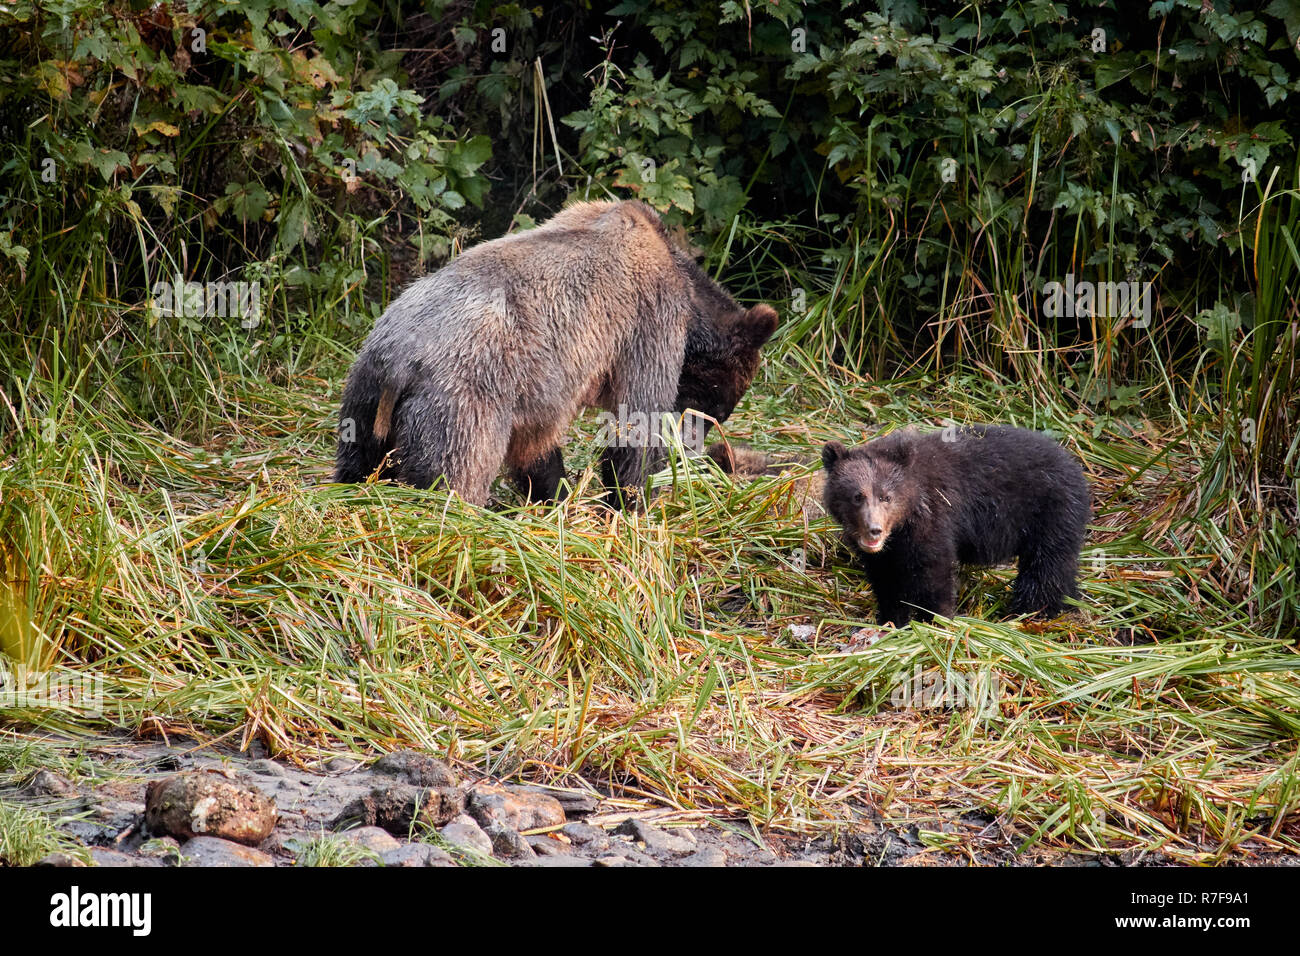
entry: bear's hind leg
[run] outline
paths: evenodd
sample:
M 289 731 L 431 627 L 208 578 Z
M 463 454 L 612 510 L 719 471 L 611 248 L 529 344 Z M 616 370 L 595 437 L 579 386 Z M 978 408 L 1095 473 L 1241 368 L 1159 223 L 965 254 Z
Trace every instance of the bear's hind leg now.
M 457 408 L 425 399 L 404 402 L 399 418 L 396 442 L 400 457 L 398 479 L 417 488 L 428 488 L 442 480 L 466 502 L 478 505 L 487 505 L 491 483 L 501 469 L 510 436 L 510 420 L 507 413 L 481 404 L 472 408 L 462 401 Z
M 1058 549 L 1030 548 L 1021 554 L 1012 593 L 1011 610 L 1014 615 L 1032 614 L 1047 618 L 1055 617 L 1064 611 L 1066 598 L 1078 597 L 1077 580 L 1077 549 L 1068 547 Z

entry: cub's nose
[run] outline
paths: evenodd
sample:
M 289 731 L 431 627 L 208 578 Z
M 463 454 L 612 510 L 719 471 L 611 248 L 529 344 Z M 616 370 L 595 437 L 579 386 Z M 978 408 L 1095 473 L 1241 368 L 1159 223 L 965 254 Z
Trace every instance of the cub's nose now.
M 883 527 L 873 524 L 867 528 L 869 535 L 873 538 L 878 538 L 883 532 Z

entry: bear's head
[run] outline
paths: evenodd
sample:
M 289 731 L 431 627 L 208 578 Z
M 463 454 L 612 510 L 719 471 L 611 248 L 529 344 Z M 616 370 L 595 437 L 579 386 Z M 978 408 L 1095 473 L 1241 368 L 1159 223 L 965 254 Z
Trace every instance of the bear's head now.
M 675 410 L 680 414 L 692 408 L 708 418 L 694 418 L 691 443 L 699 449 L 712 421 L 722 423 L 728 418 L 748 389 L 758 370 L 761 348 L 777 329 L 778 320 L 777 311 L 769 305 L 761 304 L 748 309 L 732 307 L 710 317 L 697 317 L 688 327 L 683 363 L 679 379 Z
M 823 447 L 822 458 L 826 472 L 824 506 L 843 528 L 846 542 L 868 553 L 879 553 L 892 535 L 917 508 L 917 484 L 907 476 L 913 453 L 912 437 L 906 433 L 895 433 L 851 450 L 838 442 L 829 442 Z

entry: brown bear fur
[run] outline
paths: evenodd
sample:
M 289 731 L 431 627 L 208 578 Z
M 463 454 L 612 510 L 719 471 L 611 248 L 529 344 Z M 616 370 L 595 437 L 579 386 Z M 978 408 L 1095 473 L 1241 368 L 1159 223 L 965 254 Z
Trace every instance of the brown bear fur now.
M 858 558 L 877 598 L 877 622 L 903 626 L 914 618 L 928 620 L 935 614 L 952 617 L 956 603 L 956 577 L 959 564 L 988 566 L 1019 560 L 1011 604 L 1012 613 L 1054 616 L 1063 610 L 1065 599 L 1076 596 L 1077 559 L 1086 535 L 1091 493 L 1078 460 L 1048 436 L 1018 428 L 982 425 L 948 429 L 923 435 L 905 429 L 850 450 L 833 441 L 822 449 L 826 476 L 824 507 L 841 525 L 843 542 Z
M 641 202 L 576 203 L 538 228 L 480 244 L 408 287 L 378 320 L 349 373 L 341 408 L 336 480 L 357 482 L 377 474 L 424 488 L 442 480 L 468 502 L 486 504 L 490 484 L 504 465 L 533 500 L 553 497 L 563 473 L 560 443 L 572 419 L 588 406 L 657 423 L 661 416 L 693 408 L 720 422 L 729 416 L 757 372 L 760 348 L 776 329 L 777 313 L 767 304 L 744 309 L 701 271 L 688 252 L 672 241 L 657 214 Z M 606 483 L 615 490 L 640 484 L 663 456 L 655 441 L 640 440 L 605 449 L 602 466 Z M 695 435 L 701 442 L 709 424 L 697 421 Z

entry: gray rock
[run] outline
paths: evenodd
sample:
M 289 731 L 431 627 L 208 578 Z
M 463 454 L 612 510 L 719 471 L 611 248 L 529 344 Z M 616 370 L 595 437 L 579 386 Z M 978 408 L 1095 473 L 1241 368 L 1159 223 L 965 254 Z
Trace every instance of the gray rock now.
M 581 816 L 595 812 L 600 802 L 597 796 L 584 791 L 569 789 L 526 785 L 508 788 L 516 792 L 531 793 L 552 798 L 560 804 L 566 816 Z
M 90 854 L 94 865 L 100 867 L 113 867 L 117 868 L 126 867 L 157 867 L 162 865 L 158 859 L 143 858 L 119 851 L 100 847 L 91 847 Z
M 85 858 L 71 853 L 56 851 L 45 856 L 34 865 L 38 867 L 54 867 L 61 868 L 66 867 L 71 868 L 89 866 Z
M 493 854 L 493 841 L 473 819 L 463 815 L 439 830 L 440 835 L 451 845 L 480 853 L 486 856 Z
M 682 831 L 681 835 L 673 834 L 638 820 L 627 820 L 614 829 L 614 834 L 626 835 L 643 844 L 649 852 L 662 855 L 682 856 L 693 853 L 699 847 L 693 835 L 686 831 Z
M 538 867 L 590 867 L 594 864 L 591 859 L 565 854 L 556 854 L 547 856 L 539 856 L 530 861 L 530 865 Z
M 536 855 L 529 843 L 521 834 L 495 821 L 491 821 L 481 829 L 490 838 L 492 845 L 492 852 L 498 858 L 508 860 L 532 860 Z
M 112 800 L 101 802 L 91 803 L 90 809 L 93 816 L 97 821 L 101 821 L 107 829 L 119 831 L 130 827 L 138 823 L 145 813 L 146 809 L 145 805 L 136 801 Z
M 603 829 L 582 822 L 574 822 L 565 825 L 559 832 L 570 839 L 574 844 L 597 852 L 606 848 L 611 844 L 608 835 Z
M 706 846 L 680 861 L 680 865 L 686 867 L 724 867 L 728 859 L 726 853 L 722 848 L 715 846 Z
M 358 761 L 348 757 L 338 756 L 325 761 L 324 768 L 330 774 L 342 775 L 352 773 L 360 769 L 361 765 Z
M 385 866 L 394 867 L 419 867 L 456 866 L 453 857 L 441 848 L 417 842 L 403 845 L 382 854 L 382 860 Z
M 269 855 L 259 850 L 230 841 L 213 837 L 199 836 L 189 840 L 181 846 L 182 866 L 189 867 L 267 867 L 274 866 L 274 861 Z
M 537 856 L 564 855 L 568 849 L 565 844 L 547 835 L 533 835 L 525 838 Z
M 454 774 L 446 764 L 436 758 L 416 751 L 404 750 L 385 755 L 371 765 L 370 769 L 376 773 L 393 777 L 419 787 L 443 788 L 456 787 L 458 782 Z
M 276 830 L 257 848 L 264 852 L 280 856 L 296 857 L 303 846 L 319 835 L 319 830 L 309 830 L 277 826 Z
M 256 774 L 283 778 L 287 778 L 287 771 L 283 766 L 271 759 L 260 759 L 251 762 L 248 766 L 249 770 Z
M 383 828 L 376 826 L 365 826 L 354 829 L 342 831 L 336 834 L 340 838 L 347 840 L 381 855 L 399 848 L 402 844 Z
M 64 777 L 50 770 L 44 769 L 35 772 L 28 780 L 24 786 L 24 790 L 35 795 L 57 797 L 69 797 L 76 796 L 78 792 L 77 788 Z
M 394 782 L 374 789 L 367 795 L 351 802 L 332 821 L 331 828 L 342 829 L 354 826 L 379 826 L 403 838 L 409 834 L 416 823 L 436 827 L 447 824 L 460 814 L 464 805 L 464 793 L 456 788 L 427 789 L 400 782 Z
M 466 800 L 466 810 L 482 826 L 493 820 L 513 830 L 524 831 L 564 826 L 566 820 L 564 809 L 556 798 L 540 793 L 512 789 L 493 784 L 481 783 L 471 789 Z
M 633 841 L 631 837 L 625 836 L 616 836 L 611 839 L 608 854 L 621 856 L 634 865 L 653 867 L 657 867 L 661 865 L 655 858 L 642 850 Z

